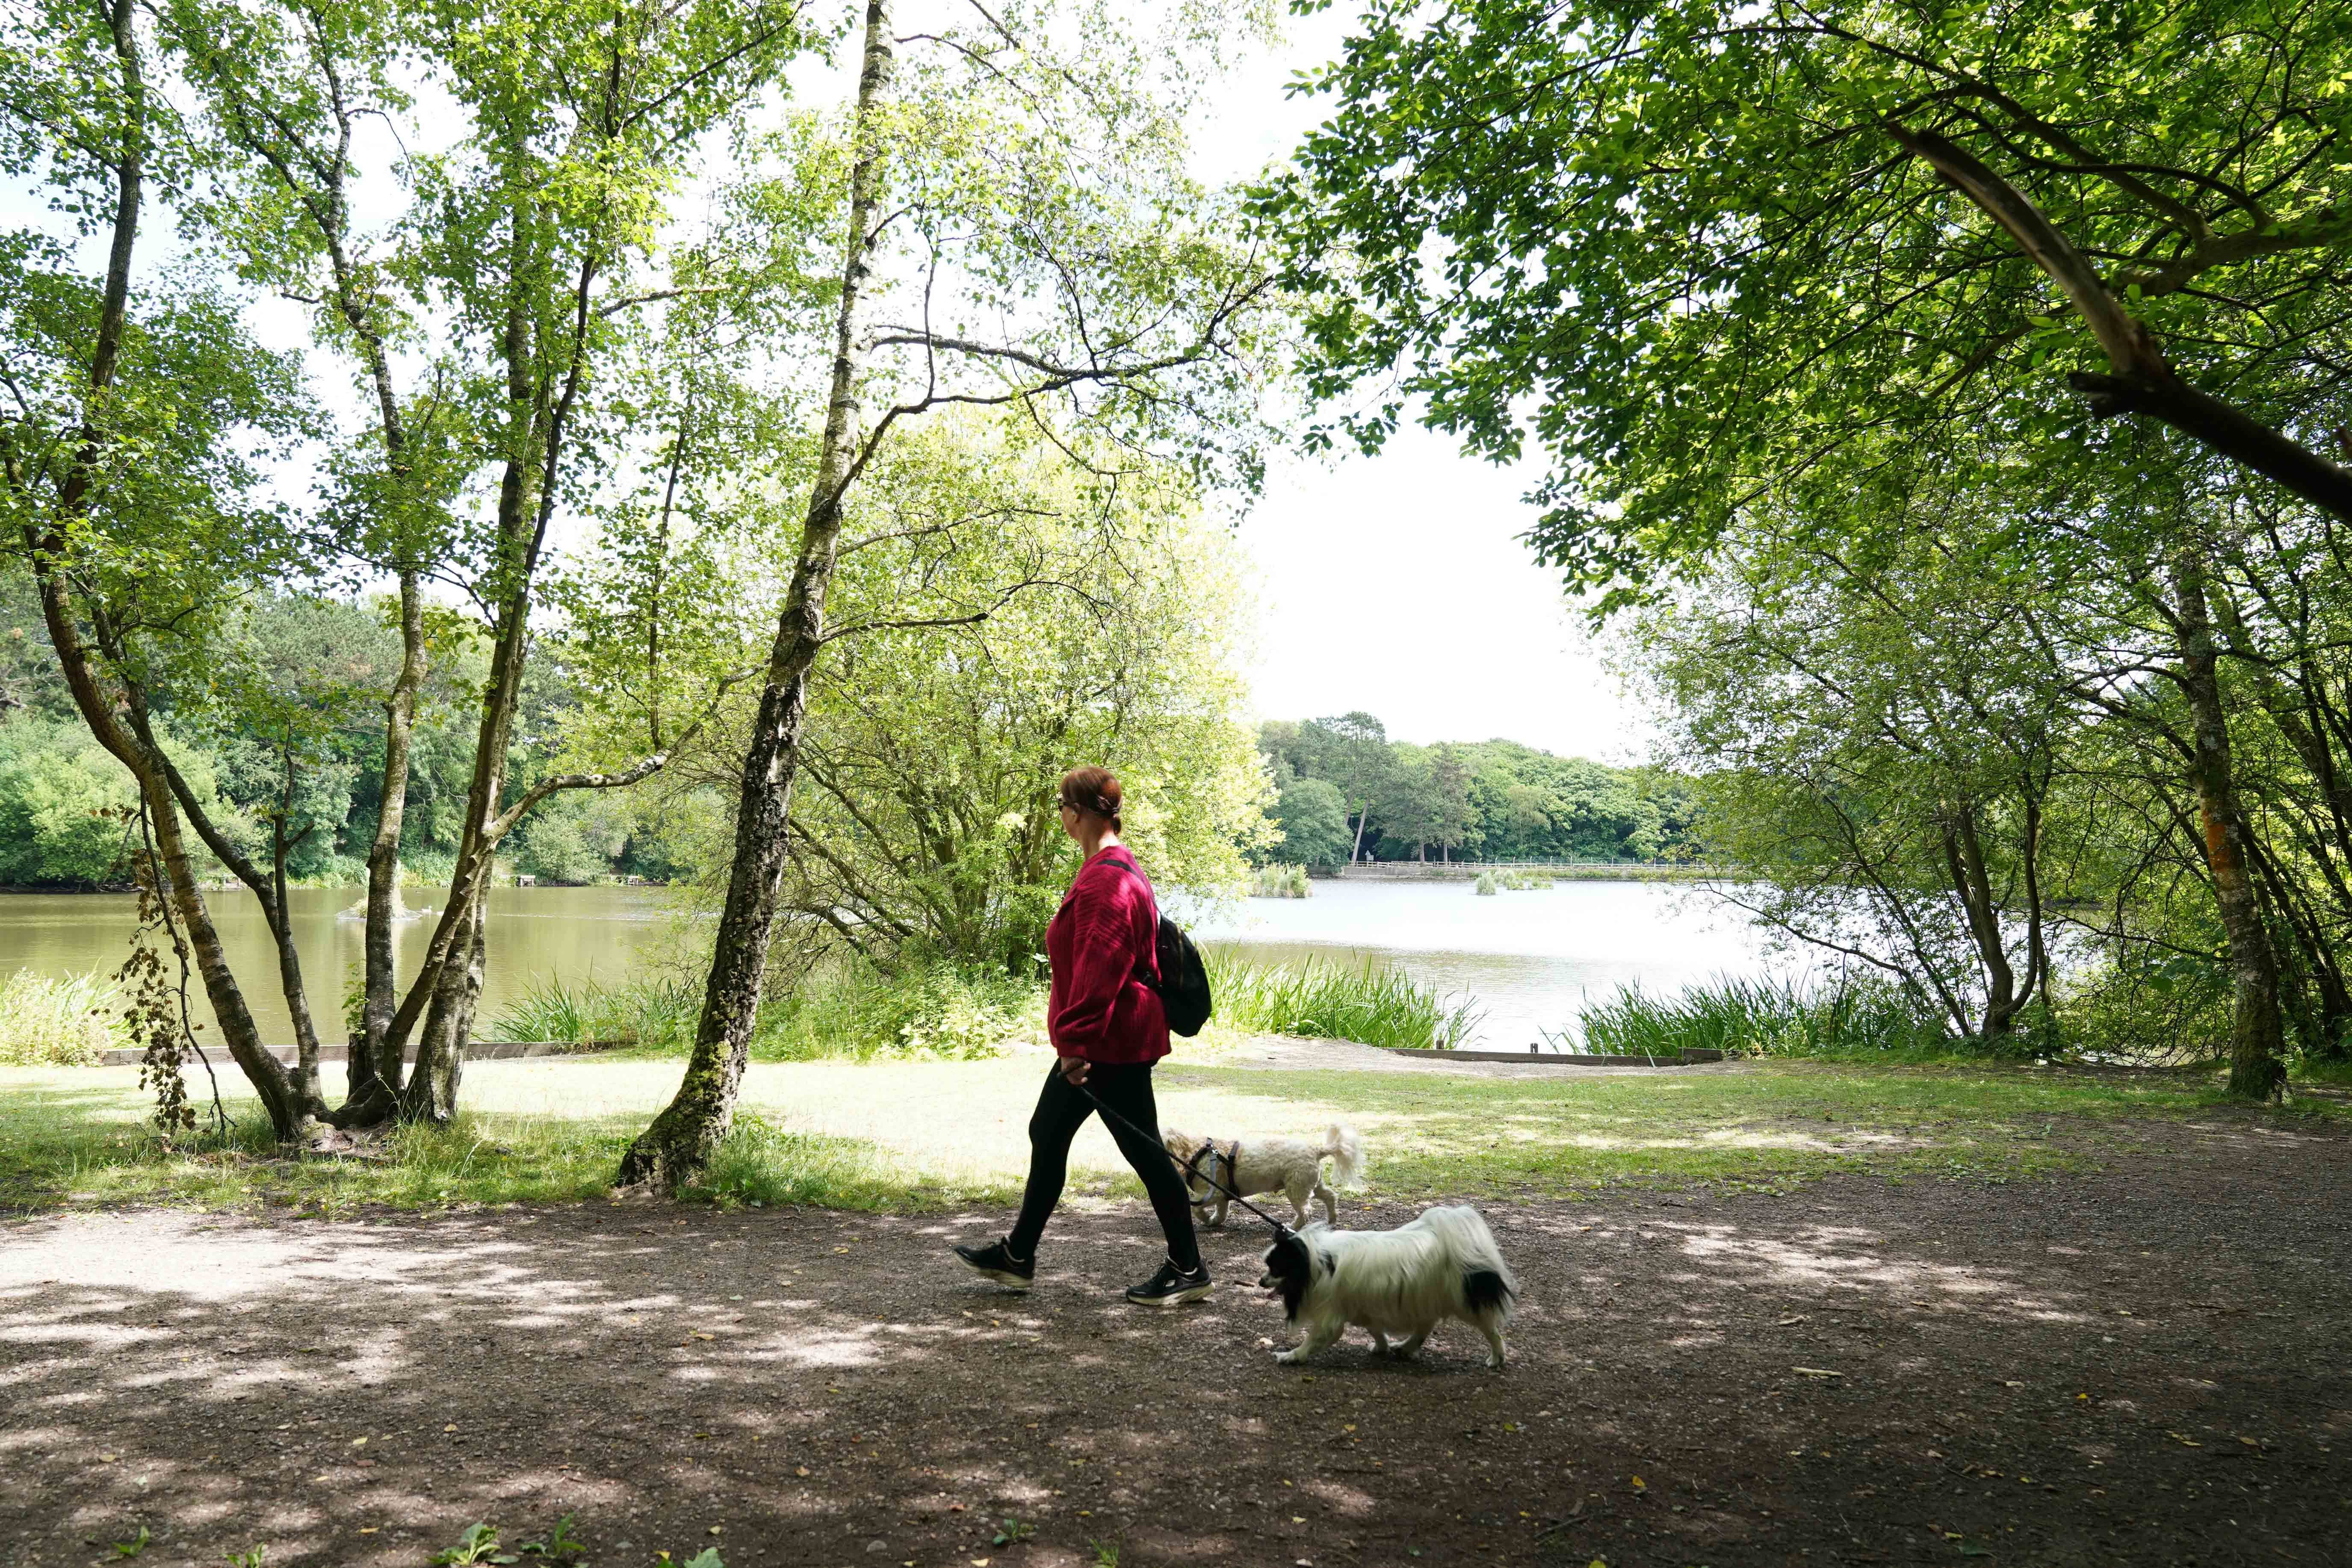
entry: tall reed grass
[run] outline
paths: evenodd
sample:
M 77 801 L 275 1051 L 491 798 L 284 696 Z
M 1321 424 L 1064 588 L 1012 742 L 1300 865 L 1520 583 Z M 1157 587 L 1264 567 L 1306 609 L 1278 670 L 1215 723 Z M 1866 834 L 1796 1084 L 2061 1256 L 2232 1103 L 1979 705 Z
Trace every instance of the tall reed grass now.
M 93 972 L 57 978 L 21 970 L 0 984 L 0 1064 L 22 1066 L 83 1066 L 99 1064 L 105 1050 L 131 1046 L 130 1032 L 120 1017 L 121 1001 L 114 983 Z
M 658 1046 L 684 1044 L 692 1037 L 701 998 L 696 988 L 684 980 L 660 976 L 636 976 L 617 984 L 568 981 L 552 974 L 534 976 L 520 997 L 509 1004 L 490 1022 L 484 1037 L 489 1040 L 578 1044 L 604 1043 Z
M 1305 899 L 1311 896 L 1311 883 L 1304 866 L 1274 864 L 1259 868 L 1254 876 L 1252 897 Z
M 1473 1037 L 1485 1011 L 1473 998 L 1447 994 L 1413 980 L 1393 964 L 1350 965 L 1322 959 L 1261 967 L 1210 951 L 1205 956 L 1218 1022 L 1241 1030 L 1352 1041 L 1367 1045 L 1444 1049 L 1462 1047 Z
M 1582 1011 L 1585 1049 L 1598 1054 L 1672 1057 L 1689 1047 L 1719 1050 L 1729 1056 L 1776 1056 L 1871 1059 L 1915 1059 L 1950 1055 L 1961 1046 L 1950 1037 L 1941 1017 L 1918 998 L 1892 984 L 1852 978 L 1811 989 L 1794 980 L 1720 976 L 1671 998 L 1658 998 L 1631 985 Z

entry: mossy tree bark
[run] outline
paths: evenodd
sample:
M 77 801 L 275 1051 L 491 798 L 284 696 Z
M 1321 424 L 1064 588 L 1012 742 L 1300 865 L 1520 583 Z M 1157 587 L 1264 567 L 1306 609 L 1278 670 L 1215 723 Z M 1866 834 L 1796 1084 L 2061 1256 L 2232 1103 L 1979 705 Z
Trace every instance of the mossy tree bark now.
M 2252 868 L 2246 827 L 2237 792 L 2203 563 L 2192 545 L 2175 554 L 2170 573 L 2179 643 L 2177 679 L 2189 708 L 2192 731 L 2188 773 L 2198 798 L 2204 854 L 2228 944 L 2233 987 L 2233 1015 L 2228 1089 L 2233 1095 L 2263 1100 L 2276 1095 L 2285 1076 L 2278 965 Z

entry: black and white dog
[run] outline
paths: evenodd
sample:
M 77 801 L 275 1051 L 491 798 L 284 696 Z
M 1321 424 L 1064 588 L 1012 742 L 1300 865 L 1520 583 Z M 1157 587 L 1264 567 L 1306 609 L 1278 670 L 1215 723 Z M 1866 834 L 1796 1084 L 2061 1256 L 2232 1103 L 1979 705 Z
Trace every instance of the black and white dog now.
M 1394 1354 L 1412 1357 L 1438 1322 L 1455 1318 L 1478 1330 L 1489 1346 L 1488 1366 L 1499 1369 L 1505 1362 L 1504 1330 L 1512 1316 L 1519 1286 L 1476 1208 L 1462 1205 L 1433 1207 L 1402 1227 L 1386 1232 L 1339 1231 L 1318 1223 L 1282 1236 L 1266 1250 L 1261 1286 L 1280 1295 L 1288 1319 L 1305 1333 L 1300 1344 L 1276 1356 L 1285 1363 L 1305 1360 L 1334 1344 L 1350 1324 L 1369 1330 L 1377 1353 L 1389 1352 L 1389 1336 L 1400 1337 Z

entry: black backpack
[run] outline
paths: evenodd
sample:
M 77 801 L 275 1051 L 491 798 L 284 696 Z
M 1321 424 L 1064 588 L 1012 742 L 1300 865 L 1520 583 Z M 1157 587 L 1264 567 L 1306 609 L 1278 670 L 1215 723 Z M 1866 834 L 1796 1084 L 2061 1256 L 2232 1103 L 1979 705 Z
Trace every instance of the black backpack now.
M 1201 952 L 1187 932 L 1164 912 L 1158 912 L 1155 895 L 1156 929 L 1155 950 L 1160 980 L 1152 988 L 1160 994 L 1170 1030 L 1187 1038 L 1195 1036 L 1211 1017 L 1213 1005 L 1211 987 Z M 1111 862 L 1142 879 L 1140 872 L 1126 862 Z

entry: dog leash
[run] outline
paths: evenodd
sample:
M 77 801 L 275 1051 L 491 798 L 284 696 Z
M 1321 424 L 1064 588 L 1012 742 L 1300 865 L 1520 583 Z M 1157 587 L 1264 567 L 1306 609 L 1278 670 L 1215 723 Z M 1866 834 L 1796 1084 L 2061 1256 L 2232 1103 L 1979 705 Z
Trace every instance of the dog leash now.
M 1161 1152 L 1181 1172 L 1192 1173 L 1187 1166 L 1155 1136 L 1146 1131 L 1109 1107 L 1083 1084 L 1070 1081 L 1070 1086 L 1086 1098 L 1107 1120 L 1115 1121 Z M 1202 1179 L 1227 1197 L 1273 1227 L 1278 1237 L 1295 1234 L 1290 1226 L 1251 1203 L 1238 1193 L 1218 1182 L 1213 1174 L 1200 1173 Z

